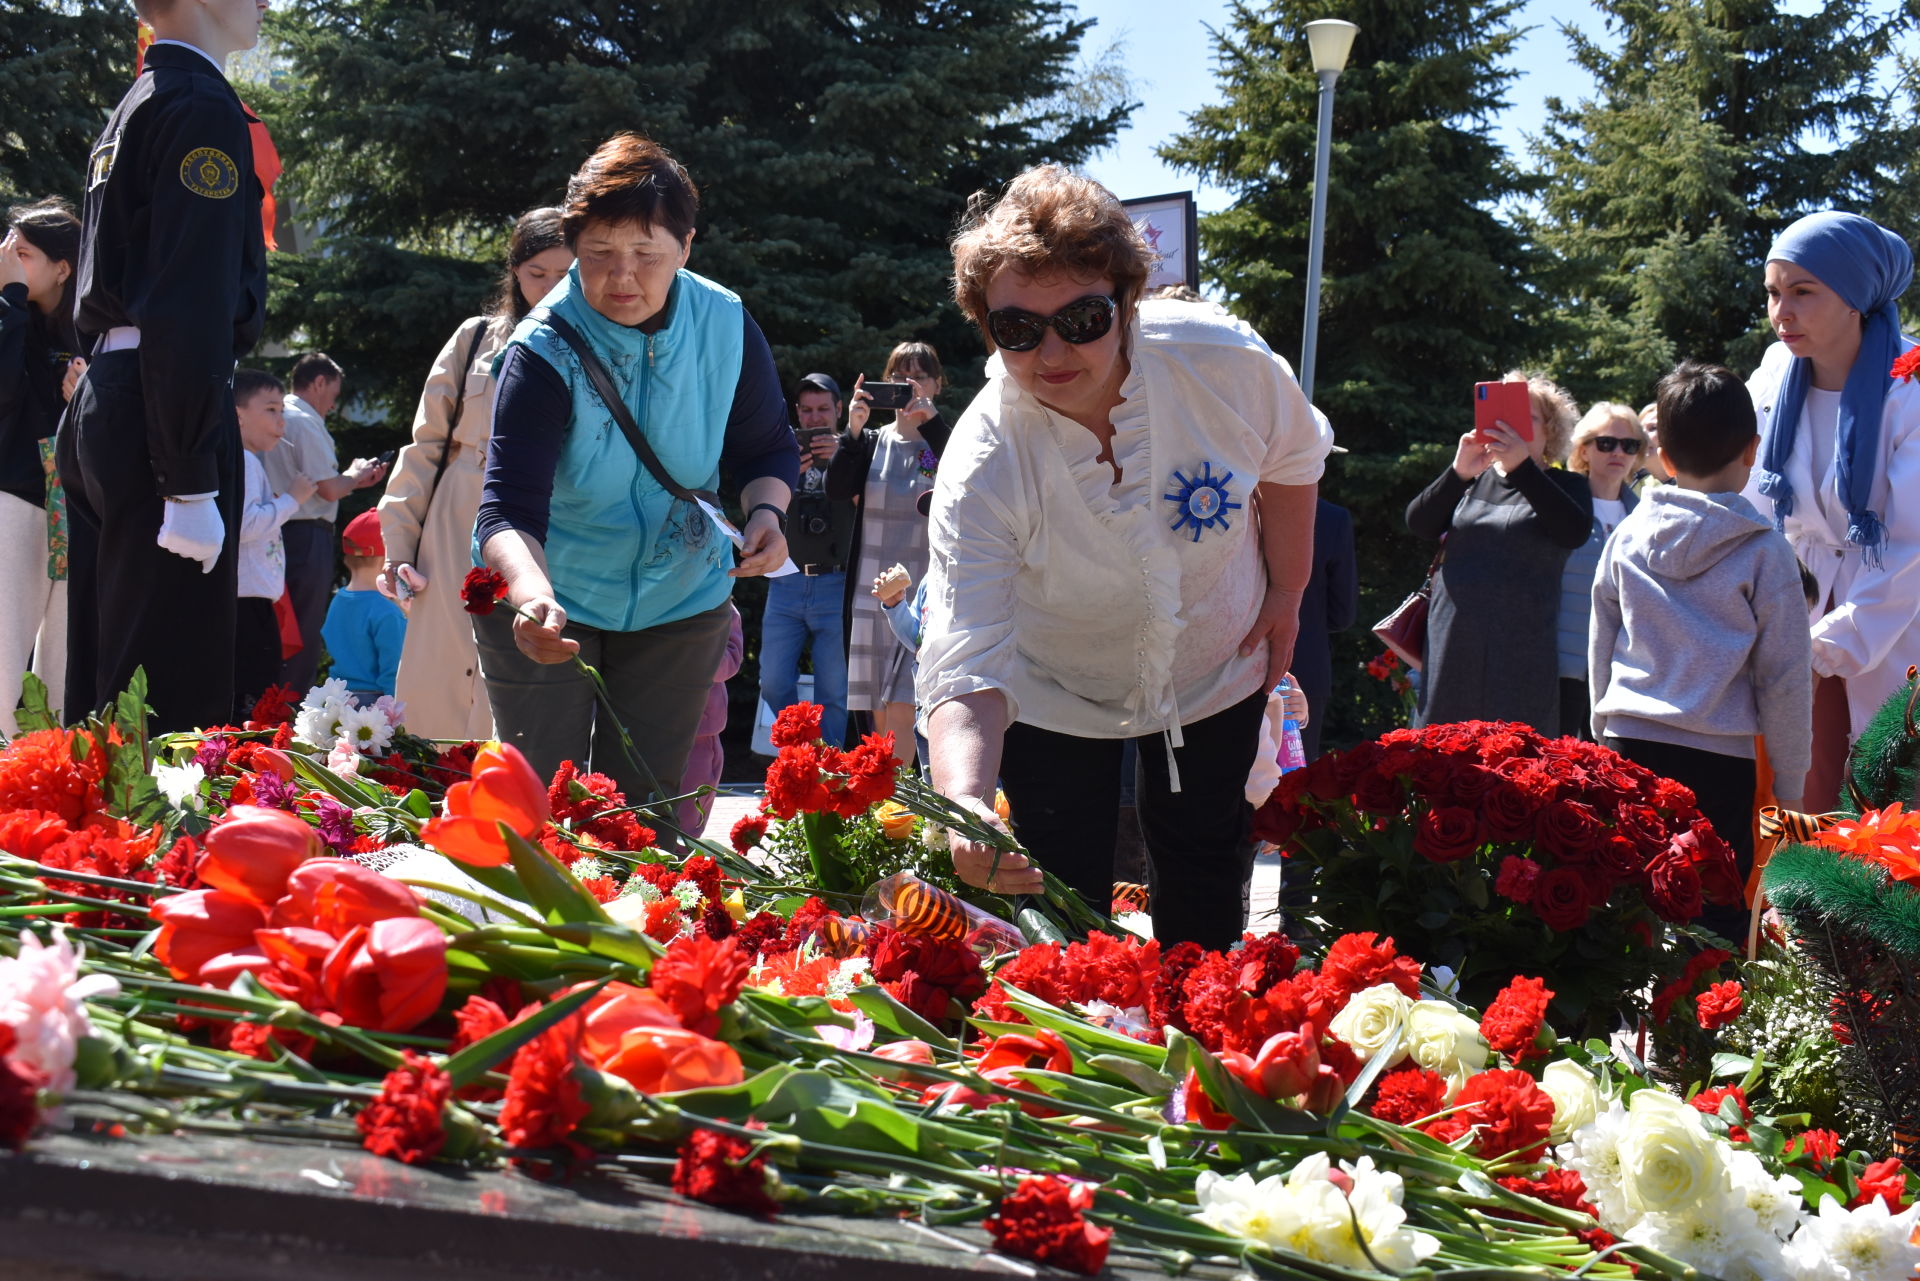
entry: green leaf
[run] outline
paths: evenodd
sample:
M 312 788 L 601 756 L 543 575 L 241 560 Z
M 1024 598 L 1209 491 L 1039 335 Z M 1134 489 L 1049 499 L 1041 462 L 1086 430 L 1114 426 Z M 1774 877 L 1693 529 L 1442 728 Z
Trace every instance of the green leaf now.
M 1008 1005 L 1036 1025 L 1056 1031 L 1071 1043 L 1138 1060 L 1156 1066 L 1165 1060 L 1165 1050 L 1092 1024 L 1003 983 Z
M 1783 1153 L 1786 1143 L 1784 1135 L 1778 1130 L 1771 1126 L 1756 1122 L 1747 1126 L 1750 1147 L 1758 1155 L 1764 1158 L 1777 1158 Z
M 933 1137 L 935 1131 L 947 1129 L 884 1102 L 863 1100 L 845 1112 L 824 1108 L 796 1112 L 780 1127 L 804 1140 L 887 1155 L 902 1155 L 937 1160 L 946 1157 L 947 1147 Z
M 1166 1096 L 1179 1084 L 1174 1078 L 1133 1059 L 1118 1055 L 1096 1054 L 1088 1057 L 1087 1062 L 1089 1066 L 1127 1081 L 1143 1093 L 1154 1096 Z
M 1139 1092 L 1110 1085 L 1083 1077 L 1034 1068 L 1017 1070 L 1011 1073 L 1041 1093 L 1079 1103 L 1108 1108 L 1117 1108 L 1140 1100 Z
M 498 826 L 509 848 L 511 865 L 525 891 L 525 896 L 549 921 L 611 925 L 612 921 L 598 902 L 568 870 L 502 821 Z
M 577 1010 L 607 985 L 602 981 L 551 1002 L 516 1022 L 464 1048 L 446 1061 L 445 1068 L 456 1089 L 471 1084 L 521 1046 Z
M 60 728 L 60 721 L 49 706 L 47 685 L 30 671 L 22 675 L 21 706 L 15 716 L 18 734 Z
M 401 807 L 416 818 L 427 820 L 434 817 L 431 799 L 421 790 L 415 787 L 401 800 Z
M 1051 918 L 1034 906 L 1030 904 L 1017 909 L 1013 922 L 1026 936 L 1030 945 L 1045 943 L 1064 944 L 1069 941 L 1067 936 Z
M 878 1025 L 900 1036 L 922 1040 L 935 1047 L 951 1051 L 955 1048 L 953 1041 L 921 1016 L 901 1003 L 882 987 L 875 985 L 861 985 L 852 989 L 848 999 Z
M 1710 1079 L 1719 1080 L 1737 1076 L 1743 1076 L 1754 1067 L 1754 1059 L 1750 1056 L 1727 1052 L 1715 1052 L 1712 1057 L 1710 1071 Z
M 538 927 L 544 934 L 582 948 L 594 955 L 636 966 L 643 973 L 649 971 L 654 961 L 664 953 L 665 949 L 645 934 L 622 925 L 585 922 L 548 923 Z

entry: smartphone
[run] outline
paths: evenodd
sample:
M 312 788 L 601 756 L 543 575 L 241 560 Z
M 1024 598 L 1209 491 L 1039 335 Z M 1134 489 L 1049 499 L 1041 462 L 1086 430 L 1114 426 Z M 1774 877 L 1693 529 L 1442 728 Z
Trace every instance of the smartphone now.
M 869 382 L 863 384 L 863 388 L 871 397 L 870 405 L 872 409 L 897 411 L 906 409 L 916 397 L 913 384 L 906 382 Z
M 1533 438 L 1531 402 L 1527 383 L 1516 382 L 1481 382 L 1474 385 L 1475 432 L 1482 441 L 1491 439 L 1490 430 L 1497 420 L 1504 422 L 1525 440 L 1531 442 Z
M 384 451 L 376 457 L 375 461 L 384 466 L 391 465 L 397 456 L 398 449 L 395 448 Z

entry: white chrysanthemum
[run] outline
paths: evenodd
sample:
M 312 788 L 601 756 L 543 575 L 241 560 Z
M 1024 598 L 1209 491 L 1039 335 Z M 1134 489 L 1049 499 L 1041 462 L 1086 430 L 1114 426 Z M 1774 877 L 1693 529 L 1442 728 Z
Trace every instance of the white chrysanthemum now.
M 825 986 L 825 994 L 832 999 L 844 999 L 850 996 L 855 988 L 868 981 L 871 962 L 868 957 L 853 957 L 841 961 L 829 976 Z
M 1560 1141 L 1592 1122 L 1604 1101 L 1595 1078 L 1589 1071 L 1570 1060 L 1556 1058 L 1541 1074 L 1540 1087 L 1552 1100 L 1556 1108 L 1550 1136 L 1556 1141 Z
M 351 695 L 344 678 L 335 677 L 309 689 L 302 703 L 302 707 L 326 707 L 337 711 L 343 710 L 351 704 Z
M 1706 1129 L 1701 1113 L 1663 1090 L 1651 1088 L 1638 1091 L 1629 1101 L 1627 1128 L 1619 1146 L 1624 1203 L 1636 1214 L 1664 1213 L 1684 1214 L 1697 1205 L 1730 1192 L 1731 1184 L 1722 1155 L 1730 1148 Z
M 1394 984 L 1375 985 L 1355 994 L 1329 1024 L 1329 1030 L 1365 1061 L 1390 1044 L 1404 1044 L 1408 1016 L 1413 1003 Z M 1395 1054 L 1391 1062 L 1398 1063 L 1405 1057 L 1404 1053 Z
M 1723 1281 L 1771 1281 L 1778 1276 L 1779 1241 L 1761 1229 L 1736 1192 L 1728 1191 L 1676 1212 L 1646 1214 L 1626 1234 L 1626 1238 L 1661 1251 Z
M 606 875 L 605 865 L 599 858 L 590 855 L 577 858 L 571 865 L 569 869 L 573 876 L 583 881 Z
M 1600 1223 L 1610 1231 L 1618 1233 L 1630 1226 L 1636 1216 L 1626 1205 L 1620 1147 L 1627 1128 L 1627 1111 L 1615 1101 L 1588 1124 L 1575 1130 L 1558 1152 L 1561 1162 L 1580 1174 L 1597 1209 Z
M 79 1040 L 94 1031 L 83 1004 L 87 998 L 116 994 L 121 986 L 113 977 L 98 974 L 80 975 L 85 950 L 69 941 L 62 925 L 52 928 L 52 942 L 43 944 L 30 930 L 21 932 L 17 956 L 0 958 L 0 1023 L 13 1028 L 17 1040 L 8 1058 L 40 1076 L 49 1090 L 62 1094 L 74 1085 L 73 1065 Z
M 1784 1248 L 1787 1275 L 1798 1281 L 1894 1281 L 1911 1276 L 1920 1261 L 1920 1248 L 1909 1240 L 1920 1215 L 1920 1204 L 1894 1215 L 1879 1197 L 1849 1211 L 1833 1198 L 1821 1200 L 1818 1214 L 1807 1219 Z
M 177 767 L 156 762 L 152 768 L 152 774 L 161 793 L 170 805 L 179 810 L 203 810 L 205 802 L 199 791 L 206 778 L 204 768 L 195 762 Z
M 323 704 L 304 704 L 294 720 L 295 738 L 316 748 L 333 744 L 341 737 L 345 707 Z
M 1403 1206 L 1404 1180 L 1399 1174 L 1376 1169 L 1370 1157 L 1362 1156 L 1357 1163 L 1341 1163 L 1353 1183 L 1347 1198 L 1366 1238 L 1368 1250 L 1377 1262 L 1392 1271 L 1406 1271 L 1416 1267 L 1441 1247 L 1436 1237 L 1405 1226 L 1406 1216 Z
M 672 888 L 672 895 L 684 911 L 691 911 L 705 901 L 699 885 L 683 880 Z
M 1258 1180 L 1243 1172 L 1228 1179 L 1210 1170 L 1201 1172 L 1196 1184 L 1197 1211 L 1193 1217 L 1219 1231 L 1251 1241 L 1291 1248 L 1291 1239 L 1298 1226 L 1298 1216 L 1285 1179 L 1277 1175 Z
M 341 737 L 347 740 L 359 751 L 365 754 L 383 753 L 391 743 L 394 731 L 383 712 L 375 707 L 349 707 L 341 715 Z
M 1244 1173 L 1228 1179 L 1209 1171 L 1202 1174 L 1195 1188 L 1200 1208 L 1194 1217 L 1224 1232 L 1341 1266 L 1372 1268 L 1375 1262 L 1397 1271 L 1411 1269 L 1440 1248 L 1437 1240 L 1428 1234 L 1407 1229 L 1401 1199 L 1405 1188 L 1399 1176 L 1376 1170 L 1369 1159 L 1342 1167 L 1353 1189 L 1350 1195 L 1331 1179 L 1331 1165 L 1325 1154 L 1312 1154 L 1284 1178 L 1273 1176 L 1256 1181 Z
M 1800 1184 L 1790 1175 L 1773 1176 L 1757 1155 L 1745 1150 L 1733 1149 L 1725 1153 L 1725 1160 L 1735 1199 L 1743 1203 L 1752 1214 L 1758 1227 L 1780 1241 L 1789 1238 L 1804 1216 Z
M 1491 1050 L 1480 1034 L 1478 1023 L 1445 1002 L 1423 1000 L 1410 1004 L 1405 1031 L 1408 1054 L 1417 1066 L 1446 1078 L 1449 1101 L 1464 1085 L 1467 1078 L 1485 1068 Z

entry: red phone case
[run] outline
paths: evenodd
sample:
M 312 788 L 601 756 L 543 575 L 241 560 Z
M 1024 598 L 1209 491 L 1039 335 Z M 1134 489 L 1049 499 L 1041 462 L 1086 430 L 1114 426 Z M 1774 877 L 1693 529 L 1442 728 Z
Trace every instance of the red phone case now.
M 1504 422 L 1529 442 L 1533 439 L 1531 406 L 1527 384 L 1520 382 L 1482 382 L 1474 385 L 1475 431 L 1482 440 L 1490 439 L 1489 430 L 1497 420 Z

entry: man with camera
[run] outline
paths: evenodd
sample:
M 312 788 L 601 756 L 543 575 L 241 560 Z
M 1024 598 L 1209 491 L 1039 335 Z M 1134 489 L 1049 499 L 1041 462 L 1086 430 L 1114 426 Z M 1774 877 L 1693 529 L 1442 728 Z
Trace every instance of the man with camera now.
M 761 696 L 774 715 L 798 700 L 799 663 L 803 649 L 810 653 L 814 680 L 812 700 L 823 707 L 822 734 L 830 746 L 844 745 L 847 721 L 847 656 L 843 610 L 855 515 L 851 499 L 829 499 L 825 490 L 827 468 L 842 443 L 836 429 L 842 410 L 842 392 L 836 380 L 824 373 L 809 373 L 798 382 L 793 401 L 802 468 L 789 508 L 786 532 L 790 557 L 799 572 L 769 579 L 760 650 Z

